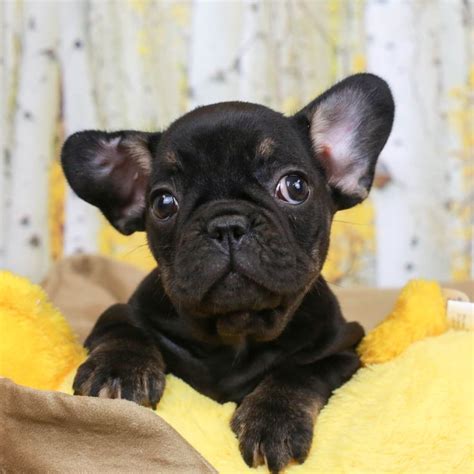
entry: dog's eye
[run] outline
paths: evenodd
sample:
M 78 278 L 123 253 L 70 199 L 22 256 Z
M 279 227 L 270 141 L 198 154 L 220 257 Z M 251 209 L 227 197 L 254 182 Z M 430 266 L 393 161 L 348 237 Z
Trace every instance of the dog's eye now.
M 163 192 L 158 194 L 153 198 L 152 205 L 152 209 L 155 216 L 162 220 L 168 219 L 178 211 L 178 203 L 175 197 L 171 194 L 167 192 Z
M 281 179 L 277 185 L 275 193 L 278 199 L 294 205 L 299 204 L 305 201 L 309 194 L 309 190 L 307 182 L 299 175 L 295 174 L 290 174 L 285 176 Z

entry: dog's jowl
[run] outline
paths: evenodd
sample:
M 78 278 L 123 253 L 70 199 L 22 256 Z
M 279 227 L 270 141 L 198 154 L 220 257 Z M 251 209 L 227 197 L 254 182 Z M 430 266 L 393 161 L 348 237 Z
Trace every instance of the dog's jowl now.
M 100 209 L 113 226 L 124 234 L 145 230 L 151 250 L 159 265 L 143 281 L 127 304 L 113 305 L 99 319 L 86 342 L 90 357 L 79 369 L 74 384 L 75 394 L 129 399 L 146 406 L 156 407 L 165 388 L 165 373 L 172 372 L 202 393 L 220 402 L 235 401 L 238 405 L 230 425 L 238 438 L 243 458 L 251 467 L 266 462 L 271 471 L 281 471 L 292 459 L 303 463 L 311 446 L 314 422 L 333 390 L 349 379 L 360 365 L 354 348 L 364 333 L 359 324 L 345 322 L 337 301 L 320 274 L 328 249 L 331 221 L 336 211 L 354 206 L 366 198 L 372 184 L 376 162 L 393 126 L 394 103 L 385 81 L 371 74 L 358 74 L 340 82 L 290 118 L 260 105 L 240 102 L 229 102 L 200 107 L 180 118 L 162 132 L 119 131 L 115 132 L 83 131 L 70 136 L 63 147 L 62 158 L 65 175 L 76 194 Z

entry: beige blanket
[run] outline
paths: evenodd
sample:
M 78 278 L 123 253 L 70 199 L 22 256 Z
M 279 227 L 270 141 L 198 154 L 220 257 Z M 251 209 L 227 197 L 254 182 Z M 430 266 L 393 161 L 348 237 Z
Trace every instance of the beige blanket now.
M 208 473 L 216 471 L 179 434 L 158 416 L 149 410 L 126 401 L 75 397 L 55 392 L 39 391 L 19 386 L 5 379 L 0 379 L 0 472 L 61 472 L 109 472 Z M 52 300 L 67 318 L 82 341 L 86 337 L 99 314 L 107 307 L 116 302 L 125 302 L 145 274 L 129 266 L 96 256 L 82 256 L 66 259 L 53 267 L 43 285 Z M 349 289 L 335 288 L 347 319 L 360 321 L 368 330 L 389 313 L 399 290 Z M 464 284 L 457 287 L 473 296 L 472 284 Z

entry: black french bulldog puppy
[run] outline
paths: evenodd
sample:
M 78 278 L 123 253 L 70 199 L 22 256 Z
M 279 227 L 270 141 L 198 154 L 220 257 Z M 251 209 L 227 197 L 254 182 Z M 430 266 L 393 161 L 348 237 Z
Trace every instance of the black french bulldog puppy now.
M 83 131 L 70 136 L 63 147 L 62 161 L 66 177 L 75 192 L 86 201 L 100 208 L 111 224 L 123 234 L 146 231 L 150 249 L 159 264 L 140 285 L 127 304 L 115 304 L 100 317 L 86 343 L 90 357 L 79 369 L 74 384 L 75 394 L 129 399 L 145 406 L 155 407 L 163 393 L 166 373 L 170 371 L 202 393 L 220 402 L 235 401 L 238 405 L 230 425 L 239 439 L 242 456 L 250 467 L 266 462 L 272 473 L 282 470 L 292 459 L 303 463 L 311 446 L 314 420 L 334 389 L 348 380 L 360 366 L 354 348 L 364 334 L 360 325 L 344 321 L 337 300 L 320 274 L 327 253 L 331 222 L 336 211 L 354 206 L 366 198 L 372 183 L 376 161 L 391 131 L 395 105 L 386 82 L 371 74 L 357 74 L 337 84 L 290 118 L 257 104 L 230 102 L 200 107 L 178 119 L 163 133 Z

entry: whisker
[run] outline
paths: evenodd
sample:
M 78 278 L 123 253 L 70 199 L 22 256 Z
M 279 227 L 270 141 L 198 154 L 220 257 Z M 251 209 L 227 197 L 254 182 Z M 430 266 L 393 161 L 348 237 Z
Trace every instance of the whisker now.
M 354 222 L 346 221 L 335 219 L 333 219 L 333 222 L 346 224 L 350 225 L 363 226 L 370 226 L 373 224 L 364 223 Z
M 143 247 L 147 247 L 147 244 L 143 244 L 136 246 L 125 253 L 126 256 L 128 256 L 132 253 L 143 248 Z

